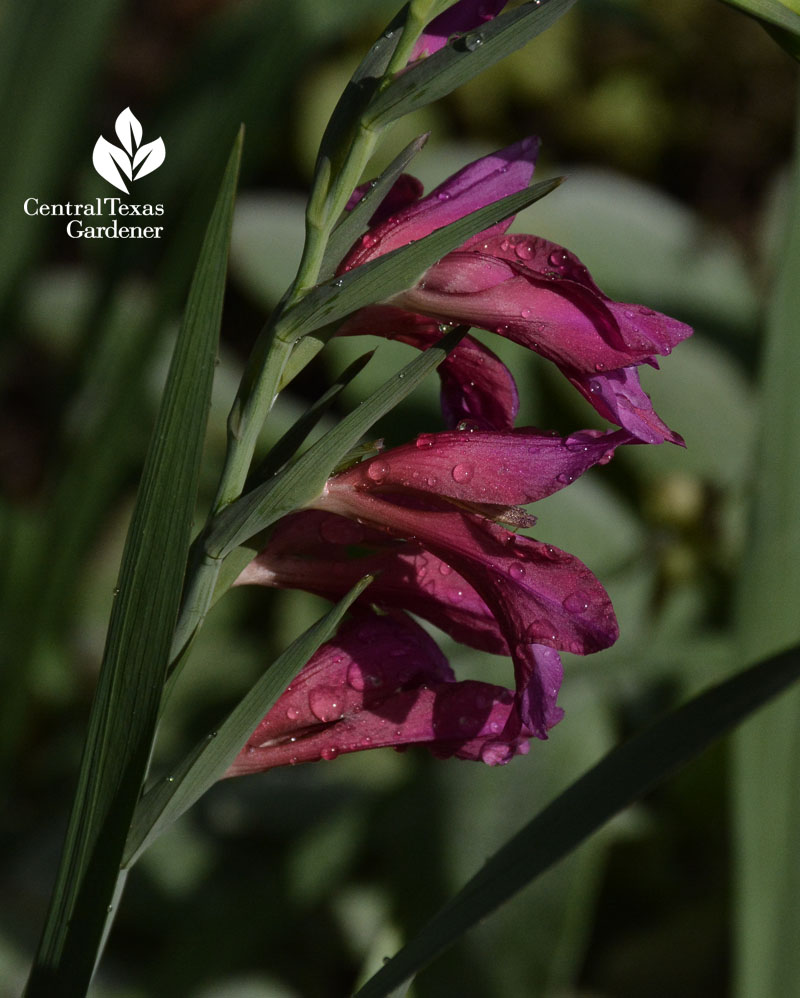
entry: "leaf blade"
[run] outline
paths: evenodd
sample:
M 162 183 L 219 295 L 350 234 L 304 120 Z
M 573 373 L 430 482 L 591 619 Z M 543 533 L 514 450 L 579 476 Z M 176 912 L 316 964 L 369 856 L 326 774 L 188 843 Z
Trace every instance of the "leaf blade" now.
M 83 995 L 88 987 L 107 920 L 107 905 L 114 893 L 125 837 L 148 762 L 171 639 L 178 608 L 195 499 L 216 354 L 235 189 L 242 142 L 240 133 L 226 170 L 197 267 L 145 466 L 120 570 L 118 594 L 113 607 L 102 668 L 91 716 L 79 781 L 61 863 L 47 920 L 25 994 L 30 998 L 41 995 Z
M 442 908 L 405 947 L 356 992 L 355 998 L 384 998 L 484 917 L 585 840 L 617 813 L 687 762 L 763 704 L 800 678 L 800 645 L 738 673 L 689 701 L 613 750 L 558 797 L 501 848 L 447 905 Z
M 264 673 L 215 731 L 196 746 L 183 760 L 173 775 L 155 785 L 142 799 L 135 813 L 123 865 L 130 866 L 147 846 L 170 824 L 176 820 L 215 782 L 222 777 L 250 735 L 294 677 L 324 642 L 330 640 L 347 610 L 373 579 L 366 575 L 348 594 L 293 642 Z

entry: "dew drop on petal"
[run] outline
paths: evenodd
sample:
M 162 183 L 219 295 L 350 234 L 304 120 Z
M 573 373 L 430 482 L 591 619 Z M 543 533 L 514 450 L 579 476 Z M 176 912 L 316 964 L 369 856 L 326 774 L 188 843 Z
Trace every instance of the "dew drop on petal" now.
M 570 484 L 574 480 L 574 476 L 570 474 L 566 473 L 561 473 L 557 475 L 556 480 L 560 483 L 564 485 Z
M 589 596 L 581 590 L 577 590 L 563 600 L 563 605 L 564 609 L 571 613 L 582 613 L 588 610 L 591 601 Z
M 452 570 L 451 566 L 444 562 L 439 563 L 439 573 L 444 576 L 451 574 Z
M 526 638 L 533 643 L 541 643 L 545 641 L 556 641 L 557 635 L 554 626 L 550 621 L 544 618 L 540 618 L 531 622 L 526 631 Z
M 297 720 L 300 715 L 300 711 L 295 707 L 291 707 L 287 709 L 286 714 L 287 718 L 292 721 Z
M 309 705 L 313 714 L 322 722 L 332 722 L 340 719 L 343 715 L 343 702 L 340 695 L 329 687 L 322 687 L 311 691 L 309 695 Z
M 525 569 L 523 565 L 517 562 L 512 564 L 509 568 L 508 571 L 512 578 L 519 580 L 524 577 L 526 573 Z
M 366 677 L 357 663 L 352 662 L 347 671 L 347 682 L 351 688 L 361 693 L 366 687 L 367 683 Z
M 370 479 L 377 483 L 384 481 L 389 472 L 389 466 L 385 462 L 379 461 L 371 461 L 367 468 L 367 474 Z
M 417 437 L 414 445 L 418 448 L 431 448 L 434 444 L 434 438 L 432 434 L 422 434 Z
M 453 467 L 451 474 L 453 479 L 458 483 L 466 483 L 473 477 L 474 471 L 474 465 L 463 463 L 459 463 Z
M 339 751 L 336 746 L 329 746 L 322 749 L 320 753 L 321 758 L 327 761 L 331 761 L 337 757 Z

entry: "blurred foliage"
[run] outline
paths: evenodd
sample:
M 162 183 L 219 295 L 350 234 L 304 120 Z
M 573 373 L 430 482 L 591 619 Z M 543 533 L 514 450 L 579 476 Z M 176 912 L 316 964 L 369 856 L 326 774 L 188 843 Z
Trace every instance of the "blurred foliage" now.
M 599 574 L 614 600 L 623 636 L 597 659 L 566 656 L 565 721 L 527 756 L 500 770 L 384 750 L 221 784 L 147 853 L 131 879 L 94 994 L 192 998 L 323 998 L 347 993 L 458 887 L 505 838 L 625 734 L 727 670 L 735 660 L 731 597 L 746 540 L 745 516 L 759 402 L 755 382 L 759 327 L 774 262 L 784 169 L 791 147 L 794 65 L 753 23 L 718 3 L 587 0 L 527 48 L 395 130 L 375 169 L 421 130 L 434 132 L 415 169 L 429 187 L 476 155 L 535 131 L 544 138 L 539 177 L 567 172 L 570 182 L 520 216 L 514 226 L 564 243 L 581 256 L 608 294 L 663 309 L 695 325 L 697 332 L 648 383 L 658 411 L 687 438 L 688 448 L 636 448 L 537 506 L 536 535 L 577 554 Z M 302 238 L 302 197 L 327 115 L 361 54 L 394 11 L 395 1 L 175 0 L 118 6 L 96 0 L 76 6 L 72 40 L 36 34 L 52 3 L 41 0 L 4 13 L 7 136 L 29 136 L 3 173 L 4 246 L 13 265 L 4 288 L 0 420 L 0 483 L 2 491 L 4 666 L 0 679 L 5 806 L 0 822 L 0 997 L 18 994 L 43 916 L 69 804 L 131 500 L 204 217 L 201 211 L 240 121 L 248 128 L 220 355 L 202 485 L 207 503 L 222 458 L 225 418 L 248 346 L 293 273 Z M 470 998 L 598 995 L 703 998 L 724 995 L 729 882 L 724 753 L 715 751 L 548 874 L 417 980 L 413 995 Z M 214 611 L 171 706 L 156 763 L 173 759 L 222 715 L 274 655 L 315 619 L 324 603 L 305 594 L 235 591 Z M 141 184 L 141 198 L 168 206 L 164 244 L 67 241 L 57 220 L 23 216 L 18 195 L 79 202 L 105 192 L 89 166 L 93 141 L 126 105 L 168 146 L 166 166 Z M 565 429 L 594 424 L 594 415 L 545 364 L 509 343 L 486 339 L 515 370 L 524 406 L 519 421 Z M 267 431 L 272 441 L 365 344 L 333 343 L 282 397 Z M 375 430 L 391 442 L 439 425 L 433 379 Z M 378 384 L 408 354 L 400 344 L 382 344 L 376 360 L 345 393 L 340 412 Z M 508 682 L 508 664 L 441 640 L 458 674 Z M 37 87 L 27 61 L 61 51 L 48 93 Z

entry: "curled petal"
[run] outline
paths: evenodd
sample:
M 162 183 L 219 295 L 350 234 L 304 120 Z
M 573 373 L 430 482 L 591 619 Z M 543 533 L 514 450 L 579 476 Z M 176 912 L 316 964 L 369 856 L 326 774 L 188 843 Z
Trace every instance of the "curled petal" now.
M 506 366 L 495 354 L 473 337 L 467 335 L 438 367 L 441 386 L 441 404 L 446 425 L 453 428 L 465 420 L 474 428 L 504 430 L 512 428 L 519 409 L 517 386 L 511 373 Z M 372 306 L 359 311 L 344 324 L 337 335 L 373 334 L 406 343 L 423 351 L 441 339 L 441 328 L 435 320 L 387 306 Z
M 596 463 L 608 463 L 618 445 L 634 442 L 635 438 L 625 430 L 606 432 L 585 430 L 564 438 L 531 428 L 522 428 L 505 432 L 466 430 L 421 435 L 412 443 L 393 448 L 338 475 L 329 482 L 329 488 L 367 488 L 374 492 L 424 494 L 449 497 L 463 502 L 509 506 L 531 503 L 554 493 L 569 484 Z
M 650 398 L 641 388 L 638 372 L 634 366 L 605 373 L 596 374 L 591 376 L 566 370 L 564 372 L 571 382 L 595 408 L 601 416 L 623 427 L 642 442 L 653 444 L 669 442 L 684 446 L 683 438 L 664 423 L 654 410 Z
M 419 510 L 385 501 L 365 491 L 348 488 L 332 489 L 317 502 L 319 505 L 418 542 L 469 581 L 494 615 L 511 650 L 516 672 L 518 702 L 523 722 L 539 737 L 544 737 L 556 701 L 552 686 L 535 677 L 539 701 L 529 694 L 538 661 L 531 657 L 530 646 L 536 644 L 584 655 L 610 646 L 618 638 L 618 627 L 609 597 L 597 579 L 578 559 L 554 547 L 507 531 L 477 516 L 462 513 Z
M 322 646 L 266 715 L 228 771 L 227 776 L 266 770 L 280 765 L 334 758 L 343 753 L 379 747 L 426 743 L 437 755 L 479 759 L 495 765 L 507 761 L 517 752 L 526 752 L 529 733 L 523 726 L 506 736 L 505 728 L 513 729 L 513 697 L 507 689 L 474 681 L 458 683 L 436 644 L 420 627 L 403 614 L 382 617 L 363 612 L 341 627 L 336 639 Z

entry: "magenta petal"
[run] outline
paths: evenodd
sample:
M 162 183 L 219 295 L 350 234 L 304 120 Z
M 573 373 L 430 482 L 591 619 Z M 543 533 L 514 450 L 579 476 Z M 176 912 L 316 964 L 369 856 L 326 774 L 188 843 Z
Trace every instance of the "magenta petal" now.
M 509 532 L 494 524 L 470 514 L 415 509 L 387 502 L 365 491 L 343 487 L 330 489 L 318 503 L 369 524 L 384 525 L 398 535 L 413 538 L 468 580 L 495 616 L 514 658 L 518 699 L 522 722 L 539 737 L 545 737 L 549 717 L 553 717 L 554 695 L 550 686 L 535 675 L 538 663 L 529 646 L 542 645 L 584 655 L 610 646 L 618 636 L 617 622 L 608 595 L 593 574 L 578 559 L 554 547 Z M 525 693 L 532 685 L 540 694 Z
M 271 769 L 280 765 L 334 758 L 343 753 L 380 747 L 427 743 L 437 755 L 454 755 L 496 764 L 507 761 L 514 753 L 527 751 L 525 726 L 505 737 L 513 709 L 513 697 L 507 689 L 478 682 L 455 683 L 453 673 L 434 641 L 405 614 L 382 617 L 364 612 L 342 626 L 335 640 L 323 645 L 296 677 L 255 730 L 226 775 L 231 776 Z
M 509 0 L 459 0 L 432 21 L 417 41 L 412 52 L 409 62 L 415 62 L 418 58 L 428 56 L 444 47 L 452 36 L 461 34 L 478 27 L 498 14 Z
M 361 599 L 362 603 L 405 609 L 429 621 L 462 644 L 495 654 L 509 654 L 510 650 L 491 611 L 472 586 L 446 562 L 412 544 L 392 540 L 382 533 L 332 513 L 317 511 L 306 511 L 284 518 L 277 527 L 265 549 L 243 571 L 235 583 L 302 589 L 334 600 L 343 596 L 367 573 L 376 574 L 375 580 Z M 357 556 L 349 553 L 350 544 L 375 551 Z
M 605 432 L 592 430 L 580 431 L 564 439 L 529 427 L 504 432 L 496 431 L 464 430 L 421 435 L 415 442 L 394 448 L 349 469 L 329 481 L 329 488 L 369 488 L 372 492 L 423 494 L 449 497 L 462 502 L 511 506 L 530 503 L 550 495 L 571 483 L 593 465 L 608 463 L 617 447 L 635 440 L 627 430 Z
M 527 138 L 521 141 L 472 163 L 451 177 L 425 197 L 403 209 L 377 226 L 360 240 L 339 267 L 339 272 L 347 271 L 368 261 L 429 234 L 435 230 L 501 198 L 524 189 L 529 183 L 538 151 L 539 139 Z M 500 224 L 505 228 L 510 224 L 510 219 Z
M 641 387 L 637 370 L 634 366 L 610 372 L 589 376 L 577 372 L 563 371 L 571 382 L 595 408 L 601 416 L 623 427 L 640 441 L 651 444 L 670 442 L 683 446 L 683 438 L 667 426 L 654 411 L 651 400 Z
M 420 199 L 424 189 L 422 183 L 416 178 L 409 174 L 401 174 L 392 186 L 370 219 L 370 224 L 374 226 L 384 221 L 389 217 Z M 356 188 L 347 203 L 346 210 L 351 211 L 356 205 L 371 189 L 372 183 L 368 182 Z
M 519 402 L 516 384 L 508 368 L 495 354 L 473 337 L 467 335 L 437 368 L 441 384 L 441 403 L 445 424 L 453 428 L 465 420 L 474 428 L 505 430 L 512 428 L 519 408 Z M 388 306 L 371 306 L 358 311 L 340 329 L 337 335 L 356 335 L 369 334 L 397 340 L 423 350 L 438 342 L 442 335 L 439 324 L 429 318 Z

